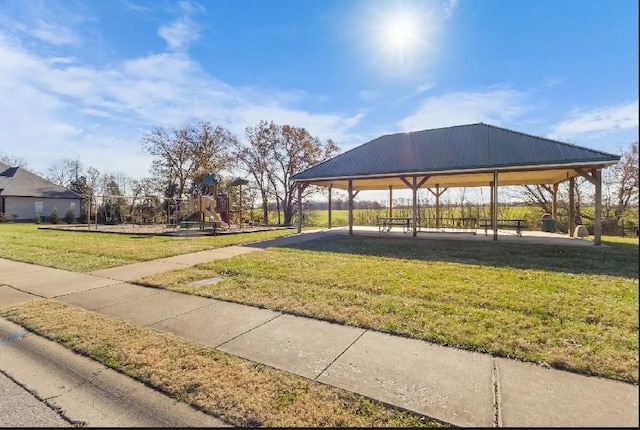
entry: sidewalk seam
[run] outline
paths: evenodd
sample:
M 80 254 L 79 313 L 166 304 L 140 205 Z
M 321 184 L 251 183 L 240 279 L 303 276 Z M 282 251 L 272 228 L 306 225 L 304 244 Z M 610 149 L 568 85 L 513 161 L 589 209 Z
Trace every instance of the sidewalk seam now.
M 155 321 L 145 325 L 141 324 L 140 325 L 144 327 L 151 328 L 150 326 L 156 324 L 162 323 L 163 322 L 180 316 L 185 315 L 198 310 L 208 307 L 212 306 L 216 303 L 209 303 L 204 305 L 190 310 L 185 312 L 170 316 L 161 320 Z M 131 299 L 134 300 L 138 300 L 141 298 L 136 298 L 138 299 Z
M 349 349 L 367 332 L 369 331 L 368 329 L 364 329 L 364 331 L 352 342 L 333 360 L 314 378 L 312 379 L 315 381 L 332 365 Z
M 258 325 L 227 340 L 213 347 L 213 349 L 217 349 L 225 344 L 230 342 L 266 324 L 284 315 L 278 311 L 278 315 Z
M 497 368 L 497 362 L 495 357 L 492 357 L 491 361 L 492 363 L 492 375 L 493 395 L 494 399 L 493 400 L 494 414 L 493 427 L 501 427 L 501 418 L 500 403 L 499 380 L 499 376 Z

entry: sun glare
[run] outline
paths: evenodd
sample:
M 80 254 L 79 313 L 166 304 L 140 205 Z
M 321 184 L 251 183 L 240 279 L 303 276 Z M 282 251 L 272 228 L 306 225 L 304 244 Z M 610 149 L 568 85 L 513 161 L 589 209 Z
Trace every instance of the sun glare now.
M 387 48 L 397 51 L 409 51 L 419 43 L 419 35 L 420 31 L 416 24 L 416 19 L 405 13 L 396 13 L 396 15 L 385 18 L 381 29 L 382 31 L 381 37 Z
M 438 11 L 427 5 L 417 3 L 397 3 L 389 7 L 370 9 L 366 23 L 367 42 L 374 55 L 371 59 L 376 63 L 384 67 L 387 73 L 395 75 L 404 75 L 420 69 L 426 62 L 433 61 L 436 45 L 436 41 L 440 20 L 438 16 Z

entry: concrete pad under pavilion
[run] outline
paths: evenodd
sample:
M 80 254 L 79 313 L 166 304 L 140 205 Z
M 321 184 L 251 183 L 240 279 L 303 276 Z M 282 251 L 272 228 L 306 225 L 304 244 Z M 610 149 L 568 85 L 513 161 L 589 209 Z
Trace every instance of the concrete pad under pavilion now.
M 594 241 L 587 238 L 582 238 L 572 237 L 567 234 L 553 233 L 538 231 L 524 231 L 521 236 L 516 235 L 512 230 L 502 230 L 498 229 L 497 234 L 501 242 L 520 244 L 524 246 L 533 245 L 552 245 L 582 247 L 594 247 Z M 472 242 L 492 242 L 494 239 L 494 230 L 488 229 L 486 236 L 483 229 L 478 228 L 475 235 L 467 232 L 449 232 L 423 228 L 417 232 L 415 239 L 432 240 L 456 240 Z M 380 232 L 377 226 L 354 226 L 350 234 L 348 227 L 338 227 L 330 229 L 333 234 L 387 238 L 414 238 L 410 232 L 404 233 L 402 227 L 394 227 L 388 232 Z

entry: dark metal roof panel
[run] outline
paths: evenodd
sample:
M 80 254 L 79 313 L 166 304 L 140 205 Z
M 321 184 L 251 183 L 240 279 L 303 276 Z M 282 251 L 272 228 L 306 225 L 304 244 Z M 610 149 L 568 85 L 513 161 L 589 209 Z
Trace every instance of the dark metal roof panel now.
M 563 164 L 585 162 L 614 162 L 619 160 L 619 156 L 485 124 L 475 124 L 387 135 L 382 136 L 295 175 L 295 180 L 382 175 L 424 172 L 457 171 L 524 166 Z

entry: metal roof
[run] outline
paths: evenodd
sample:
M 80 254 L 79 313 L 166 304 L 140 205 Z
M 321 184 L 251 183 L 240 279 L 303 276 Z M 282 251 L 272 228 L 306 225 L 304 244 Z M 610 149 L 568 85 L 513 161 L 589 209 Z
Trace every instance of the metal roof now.
M 0 196 L 51 198 L 82 199 L 83 196 L 66 188 L 58 186 L 43 178 L 28 171 L 20 167 L 12 167 L 0 162 Z
M 361 178 L 374 178 L 416 175 L 430 176 L 445 175 L 468 175 L 497 170 L 525 171 L 529 170 L 552 169 L 552 176 L 558 178 L 565 166 L 604 166 L 614 164 L 619 160 L 619 156 L 541 137 L 526 134 L 482 123 L 386 135 L 382 136 L 297 174 L 292 179 L 296 181 L 328 185 L 327 181 Z M 475 180 L 461 181 L 460 186 L 487 185 L 483 177 L 478 184 Z M 545 183 L 539 174 L 529 179 L 522 178 L 522 183 Z M 382 189 L 382 181 L 375 184 L 361 189 Z M 515 177 L 509 180 L 517 182 Z

